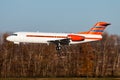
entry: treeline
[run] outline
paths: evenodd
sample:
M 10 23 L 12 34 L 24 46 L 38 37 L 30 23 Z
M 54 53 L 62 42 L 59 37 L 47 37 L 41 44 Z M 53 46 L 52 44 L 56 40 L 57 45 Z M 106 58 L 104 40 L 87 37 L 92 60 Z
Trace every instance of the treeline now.
M 55 46 L 54 44 L 50 44 L 49 46 L 46 44 L 28 44 L 21 43 L 20 45 L 16 45 L 11 42 L 6 41 L 6 37 L 10 34 L 9 33 L 5 33 L 0 35 L 0 77 L 109 77 L 107 76 L 115 77 L 119 77 L 120 75 L 120 36 L 116 35 L 110 35 L 107 33 L 106 32 L 103 36 L 103 40 L 95 42 L 81 44 L 66 46 L 62 46 L 63 48 L 61 52 L 62 55 L 65 55 L 61 57 L 57 55 L 59 53 L 55 50 Z

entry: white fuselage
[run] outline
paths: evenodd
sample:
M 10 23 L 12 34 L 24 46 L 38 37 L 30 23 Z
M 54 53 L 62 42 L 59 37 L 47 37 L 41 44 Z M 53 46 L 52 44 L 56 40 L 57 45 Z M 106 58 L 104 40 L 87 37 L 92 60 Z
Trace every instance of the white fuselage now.
M 74 44 L 87 42 L 101 40 L 102 38 L 102 36 L 101 35 L 89 34 L 84 34 L 70 33 L 50 33 L 36 32 L 17 32 L 12 35 L 7 37 L 7 40 L 10 41 L 15 42 L 13 43 L 19 44 L 20 42 L 33 43 L 45 43 L 49 44 L 49 40 L 50 41 L 60 40 L 68 38 L 68 35 L 72 34 L 71 35 L 83 36 L 86 38 L 82 41 L 72 41 L 71 39 L 69 44 Z

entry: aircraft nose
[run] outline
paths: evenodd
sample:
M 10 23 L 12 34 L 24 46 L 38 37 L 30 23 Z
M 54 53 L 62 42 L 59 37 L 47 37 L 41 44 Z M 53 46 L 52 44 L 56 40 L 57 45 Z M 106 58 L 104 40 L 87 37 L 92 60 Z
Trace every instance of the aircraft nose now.
M 5 39 L 8 41 L 12 41 L 12 40 L 11 36 L 9 36 Z

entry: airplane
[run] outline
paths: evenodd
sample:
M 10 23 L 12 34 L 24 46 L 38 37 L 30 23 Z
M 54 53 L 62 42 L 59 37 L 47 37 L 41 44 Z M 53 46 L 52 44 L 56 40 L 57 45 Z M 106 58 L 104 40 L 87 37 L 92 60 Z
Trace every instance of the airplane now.
M 6 38 L 7 42 L 8 41 L 14 42 L 14 44 L 25 43 L 44 43 L 48 44 L 52 43 L 56 45 L 56 50 L 59 50 L 57 51 L 61 50 L 61 45 L 67 45 L 76 44 L 89 42 L 93 41 L 97 41 L 102 39 L 102 34 L 105 28 L 109 25 L 110 25 L 110 23 L 104 22 L 97 22 L 90 30 L 85 32 L 71 33 L 53 33 L 37 32 L 16 32 Z

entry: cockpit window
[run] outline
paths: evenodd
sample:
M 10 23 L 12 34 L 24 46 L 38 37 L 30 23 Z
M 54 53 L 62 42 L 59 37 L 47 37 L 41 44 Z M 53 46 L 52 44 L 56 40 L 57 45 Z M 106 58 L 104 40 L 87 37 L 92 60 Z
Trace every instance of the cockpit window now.
M 12 36 L 17 36 L 17 34 L 12 34 Z

